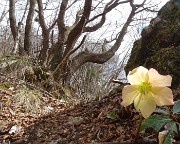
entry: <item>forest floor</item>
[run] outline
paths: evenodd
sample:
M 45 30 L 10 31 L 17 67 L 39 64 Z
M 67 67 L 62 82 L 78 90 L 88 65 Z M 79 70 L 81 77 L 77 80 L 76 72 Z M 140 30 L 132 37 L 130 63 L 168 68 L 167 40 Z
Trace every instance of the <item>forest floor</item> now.
M 107 96 L 98 101 L 82 102 L 77 103 L 74 101 L 60 101 L 50 96 L 44 95 L 43 100 L 47 107 L 44 107 L 35 113 L 26 112 L 22 106 L 17 107 L 15 102 L 12 98 L 16 92 L 15 90 L 7 89 L 0 89 L 0 103 L 1 101 L 0 110 L 0 144 L 67 144 L 129 144 L 133 143 L 135 136 L 137 125 L 138 127 L 139 117 L 138 113 L 132 106 L 125 108 L 120 105 L 121 99 L 121 93 L 115 94 L 111 96 Z M 151 144 L 157 144 L 157 133 L 152 129 L 148 129 L 140 134 L 138 143 Z M 116 117 L 113 117 L 107 115 L 114 113 Z M 176 141 L 177 144 L 180 143 L 180 141 Z

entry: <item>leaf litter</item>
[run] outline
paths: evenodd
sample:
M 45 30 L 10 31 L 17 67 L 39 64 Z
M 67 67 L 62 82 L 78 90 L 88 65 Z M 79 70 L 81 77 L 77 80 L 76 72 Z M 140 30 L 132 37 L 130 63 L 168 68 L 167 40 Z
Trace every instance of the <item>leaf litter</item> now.
M 12 84 L 10 89 L 8 88 L 4 89 L 0 88 L 0 144 L 5 144 L 9 143 L 16 144 L 102 144 L 131 144 L 135 136 L 136 128 L 138 124 L 139 117 L 138 114 L 132 106 L 125 108 L 120 105 L 121 99 L 121 95 L 120 93 L 105 97 L 98 101 L 82 102 L 77 103 L 72 101 L 68 102 L 67 101 L 59 100 L 47 94 L 43 94 L 41 98 L 42 106 L 38 107 L 36 111 L 32 112 L 28 111 L 21 105 L 17 106 L 13 98 L 18 89 L 12 88 Z M 139 143 L 153 144 L 157 142 L 156 138 L 157 136 L 155 132 L 151 130 L 149 131 L 142 131 Z M 113 113 L 113 118 L 108 118 L 108 115 Z

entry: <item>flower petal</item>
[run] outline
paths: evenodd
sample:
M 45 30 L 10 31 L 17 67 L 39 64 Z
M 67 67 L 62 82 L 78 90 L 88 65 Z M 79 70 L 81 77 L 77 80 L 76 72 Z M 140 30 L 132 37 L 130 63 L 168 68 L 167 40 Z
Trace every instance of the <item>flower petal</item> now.
M 154 86 L 171 86 L 172 77 L 169 75 L 160 75 L 155 69 L 151 68 L 148 73 L 149 73 L 149 82 Z
M 147 69 L 142 66 L 140 66 L 136 68 L 129 72 L 128 77 L 127 75 L 128 82 L 132 85 L 138 85 L 142 83 L 140 82 L 148 82 L 149 78 L 148 73 L 148 69 Z
M 133 103 L 133 102 L 135 98 L 138 94 L 137 87 L 133 85 L 127 85 L 123 88 L 122 92 L 122 96 L 123 102 L 122 100 L 121 105 L 123 105 L 125 107 Z
M 170 88 L 166 87 L 154 87 L 152 88 L 153 92 L 152 94 L 153 96 L 155 101 L 158 106 L 169 105 L 173 105 L 174 103 L 173 98 L 173 94 Z
M 154 111 L 156 108 L 156 104 L 152 96 L 148 95 L 139 95 L 139 96 L 135 98 L 134 103 L 135 108 L 139 111 L 140 111 L 142 115 L 144 118 L 148 118 Z

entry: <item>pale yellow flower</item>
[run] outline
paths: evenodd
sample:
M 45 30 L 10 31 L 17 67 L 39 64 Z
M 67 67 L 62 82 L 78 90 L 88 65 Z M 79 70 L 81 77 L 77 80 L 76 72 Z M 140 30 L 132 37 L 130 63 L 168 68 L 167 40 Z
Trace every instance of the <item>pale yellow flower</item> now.
M 166 86 L 171 86 L 172 77 L 168 75 L 164 76 L 165 75 L 160 75 L 156 70 L 152 68 L 149 70 L 141 66 L 130 71 L 127 77 L 128 80 L 131 85 L 128 85 L 123 88 L 122 93 L 122 100 L 121 104 L 126 107 L 134 102 L 134 105 L 137 110 L 141 112 L 144 118 L 148 118 L 153 112 L 156 108 L 156 104 L 158 106 L 168 105 L 172 105 L 174 104 L 173 99 L 173 95 L 171 89 Z

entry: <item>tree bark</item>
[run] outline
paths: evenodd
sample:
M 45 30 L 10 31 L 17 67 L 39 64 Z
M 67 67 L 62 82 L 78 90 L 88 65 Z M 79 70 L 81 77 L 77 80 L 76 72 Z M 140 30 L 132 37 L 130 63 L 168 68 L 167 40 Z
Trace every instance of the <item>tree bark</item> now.
M 85 25 L 89 18 L 91 10 L 92 2 L 92 0 L 85 0 L 84 9 L 82 16 L 80 20 L 77 24 L 72 30 L 69 34 L 67 40 L 66 44 L 67 42 L 66 48 L 64 53 L 64 57 L 66 56 L 69 51 L 71 51 L 74 46 L 75 43 L 82 33 L 83 31 L 83 29 Z
M 92 0 L 85 0 L 84 6 L 84 10 L 82 15 L 81 18 L 77 24 L 72 30 L 69 34 L 67 39 L 65 53 L 64 51 L 63 58 L 65 58 L 69 52 L 73 49 L 75 43 L 79 37 L 82 33 L 83 29 L 85 25 L 85 24 L 89 18 L 91 10 Z M 59 63 L 53 73 L 53 75 L 57 80 L 64 79 L 63 81 L 66 83 L 68 80 L 69 82 L 69 76 L 67 72 L 69 69 L 69 62 L 67 61 L 68 62 Z
M 15 0 L 10 0 L 9 3 L 9 12 L 10 26 L 14 41 L 16 40 L 17 32 L 16 24 L 15 11 Z
M 42 28 L 42 38 L 43 36 L 42 44 L 42 48 L 40 52 L 39 59 L 41 64 L 45 64 L 46 66 L 46 63 L 48 55 L 47 53 L 49 48 L 49 40 L 50 28 L 49 30 L 46 24 L 43 12 L 43 7 L 42 0 L 36 0 L 38 5 L 38 14 L 40 27 Z
M 34 0 L 30 0 L 30 6 L 26 21 L 25 31 L 24 44 L 24 51 L 27 52 L 25 53 L 29 55 L 30 54 L 30 50 L 32 46 L 32 41 L 31 37 L 32 31 L 32 22 L 34 15 L 36 1 Z
M 61 4 L 60 9 L 58 16 L 57 22 L 59 34 L 58 37 L 58 42 L 53 46 L 52 47 L 49 54 L 49 64 L 48 64 L 51 70 L 54 70 L 61 61 L 63 56 L 65 41 L 67 40 L 65 39 L 67 30 L 65 24 L 64 19 L 67 6 L 67 5 L 69 1 L 70 0 L 63 0 Z
M 15 12 L 15 0 L 10 0 L 9 3 L 9 13 L 10 25 L 11 31 L 14 41 L 14 45 L 12 51 L 13 54 L 16 54 L 18 52 L 17 39 L 18 36 L 16 23 Z

